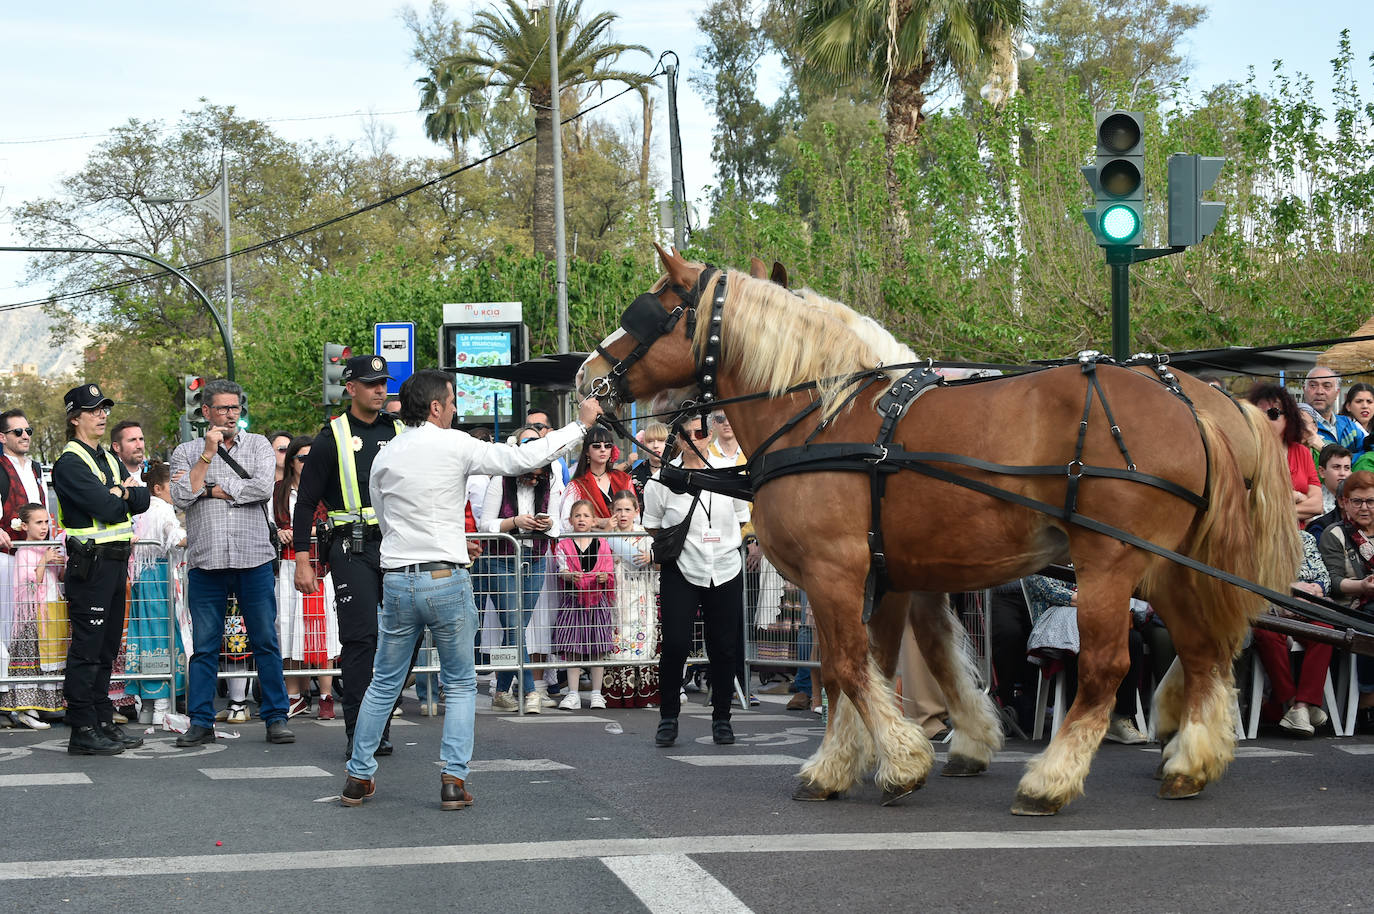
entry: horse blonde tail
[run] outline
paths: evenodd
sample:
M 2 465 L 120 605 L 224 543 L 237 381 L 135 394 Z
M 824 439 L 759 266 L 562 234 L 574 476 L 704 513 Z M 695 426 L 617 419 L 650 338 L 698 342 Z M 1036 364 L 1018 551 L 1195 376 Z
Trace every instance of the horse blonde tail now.
M 1209 504 L 1195 526 L 1187 553 L 1198 561 L 1284 593 L 1295 578 L 1300 547 L 1285 461 L 1272 430 L 1257 423 L 1258 411 L 1246 404 L 1243 409 L 1252 439 L 1255 466 L 1243 467 L 1222 428 L 1207 414 L 1198 415 L 1201 432 L 1207 447 L 1211 485 Z M 1266 605 L 1262 597 L 1199 572 L 1188 572 L 1196 599 L 1195 611 L 1206 628 L 1235 654 L 1239 649 L 1250 624 Z
M 1298 531 L 1291 493 L 1292 487 L 1284 451 L 1263 414 L 1249 403 L 1241 403 L 1242 411 L 1255 441 L 1258 458 L 1251 474 L 1250 515 L 1253 532 L 1256 575 L 1251 580 L 1279 593 L 1288 593 L 1291 583 L 1296 580 L 1297 570 L 1303 550 Z

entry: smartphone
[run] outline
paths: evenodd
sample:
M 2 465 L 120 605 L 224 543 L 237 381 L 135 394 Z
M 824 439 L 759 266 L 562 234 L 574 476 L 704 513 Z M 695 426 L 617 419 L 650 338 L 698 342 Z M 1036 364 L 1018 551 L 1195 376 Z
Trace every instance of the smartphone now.
M 535 514 L 534 517 L 538 520 L 547 520 L 551 519 L 551 515 L 547 513 L 541 512 Z

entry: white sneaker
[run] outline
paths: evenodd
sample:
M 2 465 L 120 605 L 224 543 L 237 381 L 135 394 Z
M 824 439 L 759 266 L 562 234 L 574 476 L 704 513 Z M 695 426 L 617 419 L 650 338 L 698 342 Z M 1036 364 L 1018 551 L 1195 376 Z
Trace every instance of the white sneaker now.
M 1113 718 L 1103 739 L 1111 742 L 1128 745 L 1136 745 L 1148 742 L 1148 738 L 1139 731 L 1131 719 L 1123 716 Z
M 1314 729 L 1320 728 L 1327 724 L 1329 720 L 1328 714 L 1318 706 L 1314 705 L 1310 705 L 1306 708 L 1310 723 Z
M 1315 729 L 1312 724 L 1306 707 L 1294 705 L 1287 711 L 1279 722 L 1279 726 L 1291 735 L 1302 737 L 1312 737 L 1315 733 Z
M 539 692 L 531 692 L 526 695 L 524 701 L 524 714 L 541 714 L 544 706 Z M 554 704 L 550 700 L 550 705 Z
M 590 697 L 589 706 L 592 709 L 606 709 L 607 705 L 605 700 L 600 692 L 593 692 Z
M 513 694 L 507 691 L 503 691 L 497 693 L 492 699 L 491 706 L 493 710 L 502 711 L 519 711 L 519 705 L 517 700 Z
M 155 709 L 152 714 L 152 718 L 151 722 L 153 726 L 160 728 L 163 726 L 167 714 L 167 710 L 161 709 Z
M 51 725 L 40 719 L 32 712 L 17 712 L 14 716 L 20 724 L 34 730 L 45 730 L 50 729 Z
M 534 694 L 538 696 L 540 705 L 543 708 L 556 708 L 558 703 L 548 695 L 547 690 L 537 691 Z
M 570 691 L 558 705 L 559 708 L 565 710 L 581 710 L 581 702 L 579 693 L 575 691 Z

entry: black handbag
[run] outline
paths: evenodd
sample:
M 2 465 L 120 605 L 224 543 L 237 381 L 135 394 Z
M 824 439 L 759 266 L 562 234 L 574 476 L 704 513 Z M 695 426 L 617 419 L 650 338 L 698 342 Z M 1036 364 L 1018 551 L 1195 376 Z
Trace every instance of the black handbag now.
M 681 522 L 670 527 L 661 529 L 654 534 L 651 550 L 652 560 L 657 564 L 662 565 L 675 562 L 682 552 L 686 542 L 693 513 L 700 502 L 699 493 L 694 499 L 689 511 Z

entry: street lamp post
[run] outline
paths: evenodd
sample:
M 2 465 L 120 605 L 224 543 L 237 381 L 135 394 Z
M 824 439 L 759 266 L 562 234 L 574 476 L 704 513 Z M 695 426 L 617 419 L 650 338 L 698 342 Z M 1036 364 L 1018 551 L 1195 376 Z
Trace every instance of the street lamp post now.
M 225 316 L 228 336 L 233 338 L 232 296 L 231 230 L 228 201 L 227 159 L 221 155 L 221 174 L 217 186 L 197 197 L 186 199 L 167 197 L 142 197 L 143 202 L 150 204 L 186 204 L 216 218 L 222 226 L 223 234 L 225 305 Z

